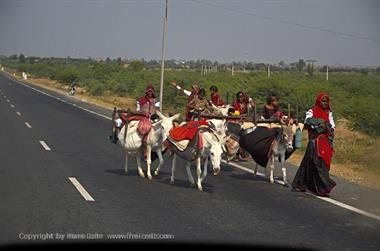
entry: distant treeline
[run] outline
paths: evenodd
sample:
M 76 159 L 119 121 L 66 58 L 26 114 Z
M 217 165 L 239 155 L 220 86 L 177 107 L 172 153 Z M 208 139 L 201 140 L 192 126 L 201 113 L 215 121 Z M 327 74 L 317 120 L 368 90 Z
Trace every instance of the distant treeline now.
M 206 60 L 190 61 L 186 63 L 168 60 L 165 64 L 165 70 L 164 110 L 172 112 L 182 112 L 186 102 L 186 97 L 170 87 L 170 81 L 175 80 L 185 88 L 190 89 L 191 84 L 198 82 L 209 92 L 209 87 L 213 85 L 217 86 L 221 95 L 228 104 L 232 102 L 237 92 L 242 90 L 248 94 L 257 102 L 259 113 L 265 102 L 265 98 L 269 93 L 274 93 L 280 96 L 280 105 L 286 112 L 289 103 L 292 115 L 302 120 L 306 110 L 314 104 L 316 95 L 320 92 L 327 92 L 331 97 L 332 106 L 336 119 L 343 117 L 349 120 L 353 128 L 373 134 L 379 134 L 380 122 L 380 68 L 339 70 L 329 68 L 329 81 L 325 79 L 324 69 L 313 69 L 300 61 L 295 64 L 299 67 L 287 69 L 285 64 L 271 66 L 271 75 L 269 79 L 266 72 L 267 66 L 260 68 L 249 68 L 246 63 L 240 72 L 238 64 L 234 65 L 234 75 L 231 74 L 231 66 L 214 63 L 206 70 L 205 65 L 211 62 Z M 127 61 L 120 58 L 103 60 L 63 58 L 46 58 L 28 57 L 14 55 L 10 57 L 1 57 L 0 62 L 2 66 L 26 72 L 34 78 L 48 78 L 66 84 L 76 83 L 87 90 L 90 95 L 115 95 L 136 98 L 144 94 L 146 83 L 153 83 L 158 93 L 160 76 L 159 65 L 158 61 L 151 61 L 135 60 Z
M 230 63 L 222 63 L 205 59 L 191 60 L 177 60 L 171 59 L 169 60 L 165 60 L 165 68 L 174 69 L 190 69 L 202 71 L 206 73 L 217 71 L 231 71 L 232 67 L 236 71 L 267 71 L 268 67 L 268 63 L 246 62 L 234 61 Z M 160 69 L 161 65 L 161 62 L 157 60 L 132 59 L 132 60 L 123 59 L 120 57 L 112 59 L 108 57 L 105 59 L 98 58 L 78 59 L 68 57 L 66 58 L 56 58 L 52 57 L 48 58 L 43 58 L 32 56 L 26 57 L 22 54 L 18 55 L 16 54 L 8 57 L 0 55 L 0 59 L 17 61 L 20 63 L 28 63 L 32 64 L 48 60 L 49 61 L 55 61 L 76 62 L 80 61 L 95 62 L 104 62 L 108 64 L 122 65 L 126 66 L 132 63 L 132 65 L 146 69 Z M 270 64 L 270 71 L 304 71 L 310 74 L 310 71 L 325 72 L 327 67 L 329 67 L 329 72 L 347 72 L 366 73 L 373 72 L 380 73 L 380 67 L 360 67 L 338 66 L 329 66 L 325 65 L 321 66 L 317 66 L 300 58 L 297 62 L 287 63 L 282 60 L 276 64 Z

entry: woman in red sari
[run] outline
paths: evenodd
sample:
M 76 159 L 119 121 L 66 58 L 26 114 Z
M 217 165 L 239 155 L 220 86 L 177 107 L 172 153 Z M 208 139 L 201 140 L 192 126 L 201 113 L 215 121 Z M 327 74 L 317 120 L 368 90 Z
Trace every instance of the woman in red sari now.
M 236 93 L 236 100 L 233 102 L 232 107 L 234 108 L 235 112 L 238 111 L 241 117 L 242 116 L 248 116 L 250 107 L 251 108 L 254 108 L 255 104 L 252 98 L 245 94 L 244 92 L 240 91 Z M 241 147 L 240 147 L 236 155 L 236 159 L 239 160 L 239 158 L 243 160 L 247 159 L 246 158 L 245 150 Z
M 212 86 L 210 87 L 211 95 L 211 100 L 210 100 L 212 104 L 214 104 L 216 106 L 222 106 L 224 105 L 224 101 L 221 98 L 218 92 L 218 88 L 216 86 Z
M 294 190 L 303 192 L 308 190 L 319 196 L 329 197 L 329 194 L 336 184 L 329 176 L 330 165 L 333 152 L 333 144 L 335 125 L 332 113 L 330 109 L 330 100 L 328 95 L 324 93 L 320 93 L 317 98 L 314 106 L 306 112 L 305 126 L 308 130 L 309 141 L 307 147 L 304 157 L 292 183 L 292 186 Z
M 248 115 L 248 112 L 249 108 L 253 108 L 255 105 L 255 104 L 251 97 L 247 96 L 244 92 L 240 91 L 236 94 L 236 100 L 234 101 L 232 105 L 234 109 L 239 111 L 240 113 L 240 115 Z
M 184 89 L 178 85 L 177 85 L 175 81 L 172 81 L 171 83 L 173 87 L 177 88 L 177 89 L 185 94 L 188 98 L 187 104 L 185 108 L 185 113 L 186 121 L 190 121 L 192 117 L 192 115 L 188 106 L 198 94 L 200 90 L 201 89 L 199 84 L 193 84 L 192 87 L 191 91 Z

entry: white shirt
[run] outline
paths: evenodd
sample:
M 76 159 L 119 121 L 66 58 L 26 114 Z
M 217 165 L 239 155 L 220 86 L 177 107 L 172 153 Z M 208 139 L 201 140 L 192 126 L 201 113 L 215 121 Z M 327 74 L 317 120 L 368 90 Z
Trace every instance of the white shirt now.
M 123 122 L 122 119 L 118 118 L 119 119 L 116 119 L 115 123 L 116 127 L 120 128 L 121 127 Z
M 141 108 L 140 103 L 138 100 L 136 103 L 136 111 L 140 111 Z M 160 106 L 160 101 L 158 101 L 153 105 L 157 108 L 161 107 Z
M 191 91 L 186 90 L 181 88 L 181 87 L 177 85 L 176 87 L 179 91 L 180 90 L 182 89 L 183 93 L 188 96 L 192 95 L 191 94 Z
M 333 117 L 333 115 L 331 111 L 329 111 L 329 121 L 333 129 L 335 130 L 335 126 L 336 128 L 335 123 Z M 313 111 L 314 110 L 310 109 L 306 112 L 306 115 L 304 123 L 306 123 L 306 121 L 308 118 L 312 118 L 313 116 Z

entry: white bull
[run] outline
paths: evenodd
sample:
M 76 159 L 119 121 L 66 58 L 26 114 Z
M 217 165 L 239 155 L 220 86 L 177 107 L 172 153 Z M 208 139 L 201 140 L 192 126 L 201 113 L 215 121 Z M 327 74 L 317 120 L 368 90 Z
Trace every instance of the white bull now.
M 196 168 L 197 180 L 196 185 L 190 170 L 191 162 L 188 161 L 186 164 L 186 168 L 188 179 L 192 186 L 196 186 L 201 191 L 203 190 L 202 186 L 202 182 L 207 175 L 208 158 L 210 155 L 210 158 L 214 173 L 216 176 L 220 171 L 220 165 L 223 152 L 225 150 L 224 145 L 227 139 L 226 136 L 226 131 L 225 120 L 212 119 L 208 121 L 211 127 L 212 132 L 208 131 L 201 132 L 201 135 L 203 143 L 203 147 L 200 151 L 198 158 L 195 159 L 196 164 Z M 176 165 L 176 159 L 177 157 L 174 153 L 172 161 L 172 169 L 170 183 L 174 184 L 174 177 Z M 204 160 L 204 164 L 203 175 L 201 168 L 201 160 Z
M 154 174 L 158 174 L 160 167 L 164 161 L 162 154 L 162 146 L 167 137 L 168 133 L 173 126 L 173 121 L 181 114 L 177 114 L 171 117 L 166 117 L 157 110 L 157 114 L 161 120 L 152 124 L 152 128 L 148 134 L 146 143 L 147 147 L 147 175 L 148 179 L 152 179 L 151 170 L 151 153 L 152 151 L 156 152 L 159 158 L 159 163 Z M 138 121 L 131 121 L 128 125 L 127 135 L 124 138 L 125 130 L 125 126 L 123 126 L 118 135 L 119 143 L 126 149 L 125 165 L 124 167 L 126 175 L 128 172 L 128 155 L 135 155 L 137 163 L 138 168 L 138 172 L 141 177 L 145 177 L 144 173 L 141 166 L 141 156 L 143 149 L 143 141 L 144 135 L 139 134 L 137 131 Z

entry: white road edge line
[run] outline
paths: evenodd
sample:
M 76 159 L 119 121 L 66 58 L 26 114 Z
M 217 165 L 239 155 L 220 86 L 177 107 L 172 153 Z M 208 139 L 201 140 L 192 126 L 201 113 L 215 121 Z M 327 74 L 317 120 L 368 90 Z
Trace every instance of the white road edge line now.
M 22 116 L 20 112 L 16 111 L 16 113 L 18 116 Z
M 46 151 L 51 151 L 51 149 L 45 142 L 40 140 L 39 142 L 43 147 Z
M 84 188 L 75 177 L 69 177 L 69 179 L 75 187 L 85 199 L 87 201 L 96 201 L 93 198 Z
M 373 214 L 368 212 L 343 203 L 330 198 L 323 197 L 317 196 L 311 193 L 306 192 L 307 195 L 317 198 L 324 201 L 335 205 L 351 211 L 380 221 L 380 216 Z M 226 164 L 227 164 L 247 172 L 254 174 L 254 171 L 252 170 L 235 163 L 230 163 L 232 162 L 227 163 L 227 161 L 223 160 L 221 161 Z M 279 184 L 284 185 L 284 181 L 274 180 L 276 181 L 274 182 Z M 257 172 L 257 176 L 265 177 L 265 175 L 261 173 Z
M 58 97 L 56 97 L 45 92 L 37 89 L 33 87 L 19 81 L 15 79 L 13 79 L 9 76 L 6 74 L 2 74 L 11 80 L 20 84 L 24 86 L 40 93 L 47 96 L 65 103 L 71 105 L 80 109 L 96 115 L 109 120 L 112 120 L 112 118 L 106 116 L 83 107 L 79 106 L 76 104 L 69 102 Z
M 25 122 L 25 124 L 28 128 L 32 128 L 32 126 L 27 122 Z
M 362 210 L 329 198 L 321 197 L 313 195 L 315 197 L 322 200 L 333 204 L 349 210 L 360 214 L 377 220 L 380 220 L 380 216 Z M 74 104 L 53 96 L 49 94 L 32 87 L 25 84 L 14 79 L 11 79 L 6 73 L 5 76 L 14 81 L 26 87 L 53 98 L 60 101 L 71 105 L 88 112 L 109 120 L 112 120 L 112 118 L 106 116 Z M 254 171 L 234 163 L 228 163 L 224 160 L 221 161 L 227 164 L 251 173 L 254 173 Z M 274 180 L 276 181 L 274 182 L 279 184 L 284 185 L 283 181 Z M 264 177 L 265 177 L 265 175 L 261 173 L 258 172 L 257 175 Z M 307 194 L 312 195 L 312 194 L 307 193 Z
M 312 195 L 314 194 L 306 193 L 308 194 L 326 202 L 330 203 L 335 205 L 346 209 L 357 213 L 380 221 L 380 216 L 376 215 L 371 213 L 354 207 L 343 203 L 330 198 L 323 197 Z

